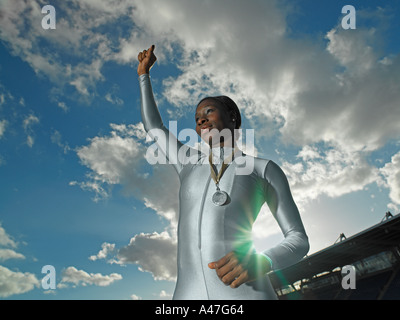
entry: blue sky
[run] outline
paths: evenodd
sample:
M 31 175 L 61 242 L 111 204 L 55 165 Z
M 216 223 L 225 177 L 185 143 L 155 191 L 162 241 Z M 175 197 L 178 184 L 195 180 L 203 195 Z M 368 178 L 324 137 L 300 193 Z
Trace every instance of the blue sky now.
M 0 287 L 0 299 L 170 299 L 175 285 L 176 269 L 175 264 L 178 180 L 170 166 L 150 166 L 143 157 L 148 145 L 141 123 L 139 91 L 136 72 L 137 53 L 155 43 L 158 60 L 152 71 L 153 88 L 164 122 L 178 120 L 178 130 L 194 127 L 194 107 L 203 95 L 226 94 L 236 101 L 242 112 L 244 129 L 254 128 L 256 155 L 276 161 L 286 173 L 309 236 L 312 253 L 334 243 L 340 233 L 350 236 L 381 221 L 386 211 L 398 214 L 400 202 L 400 110 L 399 3 L 392 1 L 217 1 L 213 2 L 187 1 L 13 1 L 1 0 L 0 5 Z M 265 206 L 255 224 L 253 235 L 256 247 L 265 249 L 279 242 L 283 235 Z M 341 27 L 342 7 L 350 4 L 356 8 L 356 30 L 345 30 Z M 46 290 L 41 287 L 41 268 L 52 264 L 56 271 L 56 290 Z M 43 30 L 41 8 L 48 3 L 56 8 L 56 30 Z

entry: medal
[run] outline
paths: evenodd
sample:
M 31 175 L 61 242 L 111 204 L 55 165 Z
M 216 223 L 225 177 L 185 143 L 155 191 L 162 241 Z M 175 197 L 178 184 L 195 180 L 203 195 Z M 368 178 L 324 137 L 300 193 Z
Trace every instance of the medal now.
M 222 191 L 218 189 L 217 190 L 214 194 L 212 198 L 213 203 L 218 206 L 222 206 L 226 203 L 228 199 L 228 194 L 224 191 Z
M 219 186 L 219 182 L 223 174 L 229 165 L 229 162 L 231 162 L 233 156 L 237 149 L 235 148 L 231 155 L 225 159 L 224 160 L 222 164 L 221 170 L 217 173 L 213 166 L 212 159 L 212 150 L 210 150 L 209 160 L 211 172 L 211 175 L 216 185 L 217 191 L 213 194 L 212 199 L 213 203 L 218 206 L 222 206 L 227 203 L 229 197 L 227 193 L 224 191 L 220 190 Z

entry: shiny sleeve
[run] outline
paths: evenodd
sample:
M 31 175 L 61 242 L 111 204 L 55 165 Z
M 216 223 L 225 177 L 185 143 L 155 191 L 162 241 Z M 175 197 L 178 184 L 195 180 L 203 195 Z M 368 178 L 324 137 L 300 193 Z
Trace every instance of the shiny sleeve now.
M 190 148 L 181 143 L 174 134 L 169 131 L 164 125 L 162 119 L 155 101 L 149 74 L 144 74 L 139 77 L 139 81 L 141 97 L 141 112 L 142 120 L 145 130 L 152 140 L 156 141 L 156 146 L 162 153 L 166 157 L 165 162 L 160 163 L 168 163 L 173 165 L 178 173 L 179 174 L 182 169 L 184 162 L 180 157 L 187 154 Z
M 309 252 L 309 242 L 297 207 L 293 199 L 286 176 L 279 166 L 272 161 L 269 161 L 265 168 L 264 177 L 266 184 L 265 191 L 266 201 L 285 238 L 277 245 L 262 252 L 272 264 L 272 269 L 276 270 L 284 268 L 296 263 L 304 257 Z

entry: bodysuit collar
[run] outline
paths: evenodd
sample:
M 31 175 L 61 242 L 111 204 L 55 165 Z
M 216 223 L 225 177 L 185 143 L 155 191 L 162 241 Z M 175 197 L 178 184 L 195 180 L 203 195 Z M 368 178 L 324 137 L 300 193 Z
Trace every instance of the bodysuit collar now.
M 213 163 L 216 164 L 220 163 L 227 157 L 232 154 L 234 148 L 230 147 L 214 147 L 210 149 L 209 145 L 203 144 L 200 147 L 201 152 L 202 156 L 202 160 L 201 163 L 207 163 L 208 165 L 209 159 L 208 159 L 210 152 L 211 151 L 212 151 L 213 157 Z M 242 151 L 239 149 L 237 145 L 236 146 L 236 150 L 237 150 L 234 155 L 234 157 L 238 157 L 238 156 L 242 155 Z
M 217 163 L 222 161 L 231 155 L 232 153 L 235 149 L 236 147 L 236 153 L 235 151 L 234 157 L 237 157 L 239 153 L 240 154 L 241 154 L 241 150 L 236 145 L 235 148 L 229 147 L 215 147 L 211 148 L 211 149 L 213 156 L 213 162 L 217 162 Z

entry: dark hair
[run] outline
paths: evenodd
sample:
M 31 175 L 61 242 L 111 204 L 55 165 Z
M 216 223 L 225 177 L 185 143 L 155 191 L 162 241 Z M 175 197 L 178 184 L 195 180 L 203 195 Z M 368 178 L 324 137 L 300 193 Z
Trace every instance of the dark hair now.
M 198 106 L 205 100 L 210 99 L 215 100 L 224 106 L 227 110 L 227 111 L 232 112 L 235 119 L 235 129 L 239 129 L 241 125 L 241 115 L 239 109 L 234 101 L 230 98 L 226 96 L 212 96 L 214 97 L 209 96 L 211 97 L 206 97 L 202 99 L 201 100 L 198 104 L 197 106 Z

